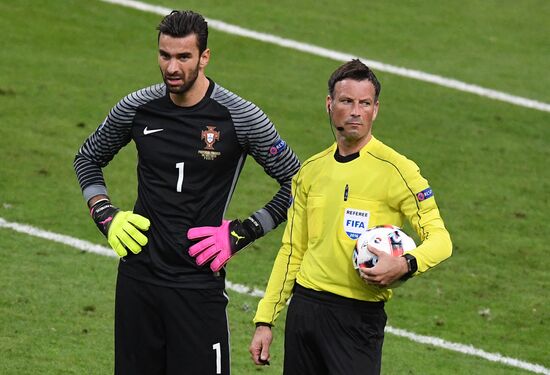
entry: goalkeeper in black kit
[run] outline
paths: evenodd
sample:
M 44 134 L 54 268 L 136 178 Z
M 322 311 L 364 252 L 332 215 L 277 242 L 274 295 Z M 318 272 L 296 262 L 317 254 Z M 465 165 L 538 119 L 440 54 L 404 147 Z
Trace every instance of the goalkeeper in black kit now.
M 131 93 L 115 105 L 101 125 L 87 139 L 77 153 L 74 164 L 79 183 L 93 219 L 121 260 L 118 271 L 115 307 L 115 373 L 136 375 L 207 374 L 230 374 L 229 331 L 226 310 L 228 301 L 225 292 L 225 264 L 235 253 L 273 229 L 285 220 L 290 199 L 291 179 L 300 166 L 296 156 L 261 109 L 224 88 L 204 74 L 210 58 L 207 23 L 201 15 L 191 11 L 174 11 L 162 19 L 158 27 L 158 62 L 164 82 Z M 270 177 L 279 182 L 280 188 L 266 205 L 243 220 L 225 220 L 224 216 L 247 155 L 252 156 Z M 137 152 L 137 199 L 132 211 L 121 210 L 112 203 L 107 191 L 102 170 L 129 141 L 134 141 Z
M 421 274 L 451 256 L 452 244 L 435 201 L 433 191 L 415 163 L 401 155 L 374 137 L 371 131 L 379 109 L 380 84 L 373 72 L 359 60 L 352 60 L 339 67 L 329 78 L 326 105 L 331 125 L 336 133 L 336 144 L 306 160 L 292 182 L 292 202 L 281 247 L 274 264 L 264 297 L 260 302 L 254 319 L 256 330 L 249 348 L 254 364 L 261 365 L 270 359 L 269 349 L 273 338 L 271 328 L 292 294 L 288 310 L 285 330 L 284 375 L 376 375 L 380 373 L 386 316 L 384 305 L 392 296 L 391 284 Z M 406 219 L 423 242 L 414 250 L 396 258 L 369 245 L 369 250 L 378 257 L 378 263 L 372 268 L 360 268 L 360 274 L 353 268 L 352 255 L 357 237 L 368 228 L 384 225 L 402 226 Z

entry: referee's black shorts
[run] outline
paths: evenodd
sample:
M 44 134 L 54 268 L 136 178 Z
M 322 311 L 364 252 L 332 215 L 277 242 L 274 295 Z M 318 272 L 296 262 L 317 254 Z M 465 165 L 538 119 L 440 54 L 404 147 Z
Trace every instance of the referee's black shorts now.
M 174 288 L 158 286 L 118 274 L 115 307 L 115 375 L 203 375 L 230 374 L 229 330 L 226 310 L 228 299 L 223 289 L 207 289 L 203 290 Z
M 320 292 L 305 288 L 297 284 L 287 312 L 285 335 L 284 375 L 321 375 L 325 374 L 336 375 L 380 375 L 383 338 L 387 318 L 384 308 L 384 302 L 368 302 L 351 299 L 325 292 Z

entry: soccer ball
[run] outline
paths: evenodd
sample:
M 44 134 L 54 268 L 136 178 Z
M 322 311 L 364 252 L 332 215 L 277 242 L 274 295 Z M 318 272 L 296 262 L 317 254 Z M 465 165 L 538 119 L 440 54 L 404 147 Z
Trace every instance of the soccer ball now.
M 405 233 L 398 227 L 391 225 L 381 225 L 369 229 L 358 237 L 352 257 L 354 269 L 358 269 L 361 265 L 368 268 L 374 267 L 378 261 L 378 257 L 371 253 L 367 248 L 368 243 L 378 249 L 394 256 L 401 256 L 404 252 L 414 250 L 416 247 L 414 240 Z

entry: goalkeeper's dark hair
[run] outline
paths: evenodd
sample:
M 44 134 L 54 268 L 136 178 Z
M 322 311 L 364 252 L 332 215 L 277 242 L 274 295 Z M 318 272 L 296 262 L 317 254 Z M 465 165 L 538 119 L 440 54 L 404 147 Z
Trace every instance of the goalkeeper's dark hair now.
M 196 34 L 198 47 L 201 54 L 207 48 L 208 32 L 208 26 L 206 21 L 203 16 L 195 12 L 188 10 L 181 11 L 173 10 L 170 14 L 164 17 L 157 28 L 159 32 L 158 36 L 159 40 L 162 33 L 174 37 L 185 37 L 192 34 Z
M 366 80 L 370 81 L 373 85 L 375 89 L 375 100 L 377 100 L 381 90 L 381 86 L 380 83 L 372 70 L 358 59 L 354 59 L 342 65 L 334 71 L 328 81 L 328 91 L 331 98 L 333 98 L 335 84 L 345 79 L 351 79 L 359 81 Z

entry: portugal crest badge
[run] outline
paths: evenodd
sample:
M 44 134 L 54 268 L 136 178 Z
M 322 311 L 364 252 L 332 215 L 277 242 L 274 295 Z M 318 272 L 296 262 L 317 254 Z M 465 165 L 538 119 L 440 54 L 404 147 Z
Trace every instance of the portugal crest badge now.
M 217 131 L 215 126 L 206 126 L 207 129 L 201 132 L 201 140 L 205 141 L 205 146 L 203 150 L 199 150 L 198 153 L 206 160 L 213 160 L 220 155 L 220 152 L 215 151 L 214 145 L 216 141 L 220 141 L 220 131 Z
M 205 141 L 206 145 L 205 149 L 208 150 L 214 150 L 213 146 L 215 142 L 219 140 L 220 134 L 220 132 L 216 130 L 216 126 L 207 126 L 207 130 L 203 130 L 201 133 L 201 139 Z

